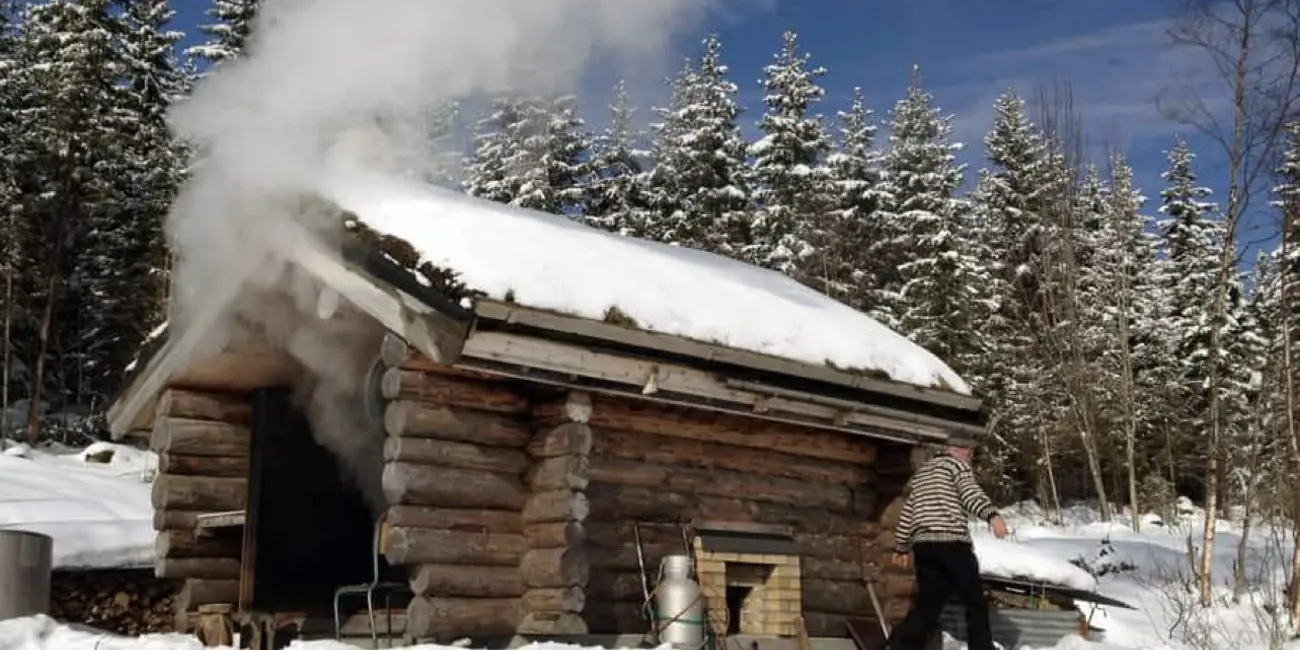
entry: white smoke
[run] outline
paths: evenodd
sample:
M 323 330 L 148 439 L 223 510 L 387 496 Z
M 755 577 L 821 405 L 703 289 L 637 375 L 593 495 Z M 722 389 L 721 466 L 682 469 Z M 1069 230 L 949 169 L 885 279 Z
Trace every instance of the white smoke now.
M 669 38 L 701 17 L 713 0 L 265 0 L 242 59 L 219 65 L 169 117 L 176 134 L 200 152 L 192 179 L 180 194 L 167 221 L 169 240 L 178 253 L 172 323 L 180 331 L 201 313 L 226 312 L 225 327 L 203 344 L 209 352 L 241 337 L 261 337 L 289 351 L 307 372 L 297 388 L 320 442 L 348 461 L 370 497 L 377 495 L 381 434 L 361 417 L 359 382 L 376 354 L 381 331 L 365 320 L 325 321 L 316 316 L 317 282 L 281 262 L 279 253 L 301 243 L 303 229 L 329 240 L 337 228 L 337 214 L 305 208 L 300 198 L 333 172 L 343 170 L 386 171 L 398 159 L 408 165 L 412 155 L 446 158 L 446 152 L 424 151 L 422 116 L 444 104 L 512 92 L 572 92 L 592 62 L 620 66 L 630 71 L 662 68 Z

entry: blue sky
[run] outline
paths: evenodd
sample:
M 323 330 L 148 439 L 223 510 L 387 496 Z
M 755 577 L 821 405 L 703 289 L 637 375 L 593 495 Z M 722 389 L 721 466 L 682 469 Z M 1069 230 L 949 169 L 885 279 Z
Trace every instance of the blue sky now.
M 757 80 L 778 46 L 782 30 L 795 29 L 816 63 L 829 69 L 823 81 L 829 93 L 817 110 L 828 116 L 843 108 L 853 87 L 861 86 L 880 120 L 904 91 L 912 64 L 920 64 L 927 86 L 943 109 L 956 116 L 955 138 L 968 146 L 962 160 L 977 169 L 984 156 L 982 140 L 991 123 L 993 98 L 1010 86 L 1029 96 L 1037 86 L 1069 79 L 1092 151 L 1120 148 L 1129 155 L 1150 210 L 1156 209 L 1165 152 L 1179 126 L 1160 116 L 1155 98 L 1185 82 L 1209 79 L 1210 71 L 1194 54 L 1167 46 L 1166 30 L 1173 21 L 1174 3 L 1169 0 L 999 0 L 990 3 L 965 0 L 904 0 L 896 2 L 868 2 L 861 0 L 739 0 L 727 3 L 695 30 L 681 35 L 663 64 L 665 74 L 679 67 L 681 57 L 698 53 L 700 40 L 711 30 L 719 33 L 733 78 L 740 86 L 744 128 L 749 131 L 763 111 Z M 1220 157 L 1206 141 L 1188 133 L 1205 184 L 1216 189 L 1214 200 L 1222 199 Z M 204 21 L 202 0 L 178 1 L 178 27 L 196 39 L 196 25 Z M 592 110 L 607 98 L 611 77 L 594 74 L 583 92 Z M 659 83 L 634 84 L 633 93 L 643 105 L 662 99 L 663 90 Z M 1264 217 L 1257 215 L 1243 226 L 1243 242 L 1258 240 L 1266 230 Z M 590 118 L 600 119 L 600 111 L 590 110 Z

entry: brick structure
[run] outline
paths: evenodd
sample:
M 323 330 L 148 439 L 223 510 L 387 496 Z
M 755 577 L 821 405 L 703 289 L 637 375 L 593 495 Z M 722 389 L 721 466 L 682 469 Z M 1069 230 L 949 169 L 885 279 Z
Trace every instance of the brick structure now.
M 698 578 L 705 597 L 710 625 L 719 636 L 729 633 L 780 636 L 793 636 L 797 633 L 796 620 L 802 613 L 802 595 L 800 560 L 798 555 L 721 552 L 708 551 L 699 537 L 695 539 L 695 550 L 698 560 Z M 738 624 L 730 619 L 738 615 Z

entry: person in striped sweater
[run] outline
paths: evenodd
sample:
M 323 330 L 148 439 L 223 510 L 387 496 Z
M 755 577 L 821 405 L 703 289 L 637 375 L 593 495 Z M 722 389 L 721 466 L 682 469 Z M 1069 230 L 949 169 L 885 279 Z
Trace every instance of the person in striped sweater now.
M 915 558 L 917 593 L 910 611 L 890 636 L 887 648 L 891 650 L 921 649 L 936 630 L 943 607 L 954 595 L 964 605 L 968 650 L 995 650 L 990 631 L 989 610 L 967 523 L 972 517 L 989 523 L 995 536 L 1003 539 L 1007 534 L 1006 524 L 974 477 L 970 464 L 972 447 L 953 445 L 918 469 L 909 481 L 906 498 L 895 532 L 894 565 L 905 568 L 909 565 L 909 554 Z

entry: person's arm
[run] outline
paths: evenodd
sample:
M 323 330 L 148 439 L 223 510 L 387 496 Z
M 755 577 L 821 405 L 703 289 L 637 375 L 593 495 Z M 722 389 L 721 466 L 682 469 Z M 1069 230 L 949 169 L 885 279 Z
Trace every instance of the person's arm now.
M 957 462 L 956 474 L 954 480 L 958 495 L 963 507 L 969 515 L 983 522 L 991 522 L 994 518 L 998 517 L 998 513 L 991 500 L 977 482 L 970 466 L 963 462 Z
M 904 555 L 910 552 L 914 524 L 913 501 L 909 483 L 907 491 L 907 495 L 895 529 L 895 553 Z

